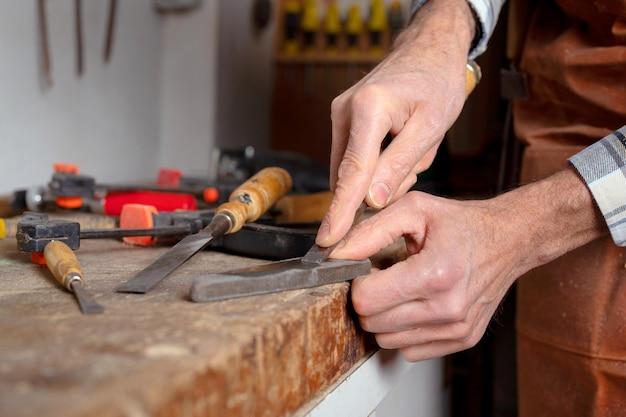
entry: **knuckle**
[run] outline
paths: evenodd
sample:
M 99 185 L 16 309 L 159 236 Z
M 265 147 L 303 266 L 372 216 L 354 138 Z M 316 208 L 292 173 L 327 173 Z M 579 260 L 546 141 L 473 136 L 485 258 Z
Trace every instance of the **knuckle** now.
M 354 147 L 349 145 L 345 152 L 342 160 L 339 167 L 338 171 L 338 175 L 339 179 L 345 178 L 349 178 L 357 175 L 361 175 L 366 172 L 365 165 L 360 156 L 353 148 Z
M 482 333 L 480 332 L 474 332 L 471 334 L 463 340 L 463 345 L 464 349 L 468 349 L 472 348 L 478 344 L 482 338 Z
M 384 95 L 384 89 L 375 84 L 367 84 L 358 89 L 354 94 L 352 99 L 354 107 L 369 107 L 373 104 L 377 103 Z
M 336 120 L 337 116 L 338 116 L 343 112 L 345 100 L 342 95 L 340 95 L 333 99 L 331 103 L 331 120 Z
M 359 323 L 361 328 L 367 332 L 372 332 L 372 326 L 371 319 L 365 316 L 359 316 Z M 355 305 L 355 309 L 356 311 L 356 307 Z
M 467 303 L 465 299 L 461 297 L 451 297 L 447 302 L 443 303 L 442 308 L 443 308 L 442 315 L 449 320 L 455 322 L 460 322 L 464 321 L 467 317 L 468 307 Z
M 375 334 L 375 339 L 379 347 L 385 349 L 393 349 L 396 347 L 392 341 L 387 335 L 383 334 Z
M 457 280 L 455 274 L 450 269 L 448 265 L 441 262 L 437 265 L 430 271 L 426 281 L 427 289 L 435 293 L 447 292 L 453 288 Z
M 398 152 L 391 156 L 389 160 L 389 166 L 390 170 L 393 175 L 390 179 L 394 180 L 398 182 L 404 179 L 404 178 L 411 170 L 416 164 L 416 153 L 413 149 L 402 152 Z
M 451 330 L 450 334 L 450 338 L 456 340 L 460 341 L 465 342 L 471 337 L 472 333 L 472 328 L 470 324 L 464 321 L 465 322 L 460 322 L 454 325 Z
M 416 362 L 422 359 L 420 357 L 418 354 L 415 350 L 410 347 L 409 348 L 405 348 L 399 349 L 399 351 L 401 355 L 406 361 L 411 362 Z
M 361 323 L 363 323 L 363 319 L 368 313 L 370 309 L 370 303 L 368 299 L 365 295 L 363 290 L 359 289 L 362 288 L 353 284 L 352 289 L 352 293 L 351 297 L 354 310 L 361 318 Z M 368 330 L 365 327 L 364 330 Z

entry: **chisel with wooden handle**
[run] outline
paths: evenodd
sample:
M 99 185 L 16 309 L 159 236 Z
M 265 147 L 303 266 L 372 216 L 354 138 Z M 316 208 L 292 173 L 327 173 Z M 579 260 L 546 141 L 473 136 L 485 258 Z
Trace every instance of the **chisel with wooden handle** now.
M 54 277 L 61 285 L 74 294 L 79 304 L 81 311 L 85 314 L 96 314 L 104 312 L 103 306 L 97 303 L 89 293 L 85 289 L 83 285 L 83 274 L 79 263 L 73 251 L 65 244 L 59 241 L 53 241 L 47 244 L 43 252 L 46 264 Z
M 171 273 L 196 253 L 205 247 L 214 239 L 226 234 L 234 233 L 240 230 L 245 223 L 252 222 L 261 217 L 275 202 L 288 193 L 292 185 L 292 179 L 286 170 L 276 167 L 269 167 L 260 171 L 236 189 L 231 195 L 228 201 L 218 207 L 211 222 L 197 234 L 188 236 L 183 239 L 157 260 L 128 281 L 116 289 L 117 292 L 130 293 L 147 293 Z

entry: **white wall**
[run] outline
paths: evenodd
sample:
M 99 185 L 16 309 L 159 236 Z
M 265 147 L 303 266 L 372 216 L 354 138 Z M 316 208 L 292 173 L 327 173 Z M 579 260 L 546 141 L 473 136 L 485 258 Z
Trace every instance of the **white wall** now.
M 53 87 L 43 91 L 39 82 L 38 31 L 35 0 L 3 2 L 0 17 L 0 145 L 0 193 L 22 186 L 40 184 L 50 177 L 52 162 L 65 161 L 78 163 L 85 172 L 106 180 L 152 177 L 157 167 L 159 128 L 159 75 L 160 18 L 154 13 L 149 0 L 120 1 L 112 60 L 107 66 L 101 61 L 108 2 L 97 0 L 83 0 L 85 72 L 80 80 L 76 74 L 73 0 L 47 1 L 49 38 L 51 52 Z
M 182 169 L 187 174 L 206 175 L 209 171 L 209 161 L 215 135 L 217 92 L 216 82 L 217 72 L 218 23 L 222 25 L 217 19 L 218 2 L 211 0 L 205 0 L 200 9 L 190 13 L 169 15 L 163 20 L 162 35 L 160 122 L 160 165 Z
M 216 145 L 234 148 L 253 144 L 257 146 L 269 146 L 269 139 L 273 77 L 273 48 L 275 16 L 271 19 L 270 26 L 257 34 L 252 25 L 252 8 L 253 0 L 221 0 L 219 8 L 218 87 L 217 130 Z M 278 2 L 273 2 L 275 8 Z

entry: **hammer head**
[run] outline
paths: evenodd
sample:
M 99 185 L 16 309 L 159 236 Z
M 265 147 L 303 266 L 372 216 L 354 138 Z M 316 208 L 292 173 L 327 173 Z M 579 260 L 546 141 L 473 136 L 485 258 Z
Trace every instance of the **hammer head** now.
M 28 252 L 42 252 L 47 244 L 54 240 L 60 241 L 66 244 L 73 250 L 79 249 L 80 243 L 80 224 L 77 222 L 73 222 L 61 220 L 50 220 L 47 214 L 26 212 L 18 223 L 16 237 L 19 251 Z
M 330 260 L 320 263 L 312 263 L 302 262 L 301 257 L 239 270 L 213 274 L 209 274 L 195 278 L 191 288 L 191 300 L 195 302 L 205 302 L 222 300 L 313 287 L 340 282 L 349 281 L 359 276 L 366 275 L 371 270 L 371 264 L 369 260 Z

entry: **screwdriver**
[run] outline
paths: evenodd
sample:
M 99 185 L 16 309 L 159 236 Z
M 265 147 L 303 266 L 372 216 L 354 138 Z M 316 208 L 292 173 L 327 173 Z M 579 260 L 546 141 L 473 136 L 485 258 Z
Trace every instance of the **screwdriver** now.
M 65 244 L 59 241 L 52 241 L 46 245 L 43 253 L 48 267 L 54 277 L 61 285 L 74 294 L 79 304 L 81 310 L 83 314 L 98 314 L 104 312 L 104 307 L 96 302 L 90 294 L 84 289 L 81 267 L 73 251 Z

